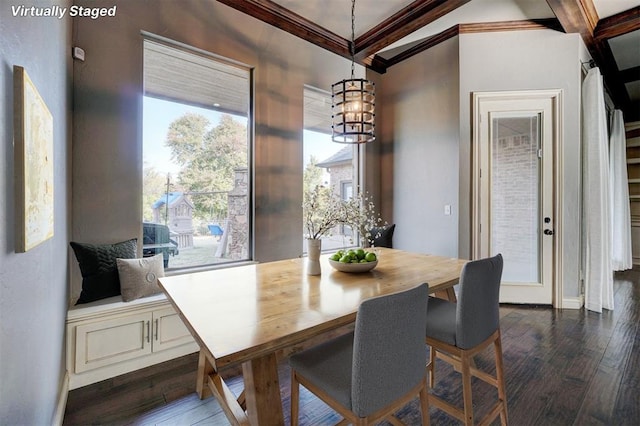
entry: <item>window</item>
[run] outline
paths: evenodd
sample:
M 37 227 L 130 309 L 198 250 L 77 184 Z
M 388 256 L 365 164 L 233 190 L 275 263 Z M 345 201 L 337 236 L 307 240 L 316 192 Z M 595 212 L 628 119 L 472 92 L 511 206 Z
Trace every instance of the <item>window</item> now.
M 346 180 L 340 182 L 340 195 L 341 199 L 346 201 L 353 197 L 353 184 L 352 180 Z M 351 227 L 346 225 L 341 225 L 340 230 L 341 234 L 349 237 L 353 236 L 353 233 Z
M 351 198 L 358 181 L 358 149 L 357 145 L 334 143 L 331 138 L 331 93 L 307 86 L 304 89 L 304 134 L 303 151 L 304 165 L 303 186 L 305 193 L 318 185 L 329 187 L 337 197 L 344 199 Z M 332 235 L 323 237 L 322 249 L 329 251 L 352 245 L 352 233 L 349 227 L 339 225 L 332 231 Z M 306 252 L 306 245 L 302 240 L 303 253 Z
M 353 184 L 352 180 L 344 180 L 346 181 L 341 181 L 341 188 L 340 195 L 342 200 L 348 200 L 353 197 Z
M 143 254 L 149 256 L 162 253 L 167 269 L 182 269 L 245 260 L 251 258 L 251 166 L 250 162 L 251 108 L 251 69 L 184 46 L 148 38 L 144 42 L 143 156 Z

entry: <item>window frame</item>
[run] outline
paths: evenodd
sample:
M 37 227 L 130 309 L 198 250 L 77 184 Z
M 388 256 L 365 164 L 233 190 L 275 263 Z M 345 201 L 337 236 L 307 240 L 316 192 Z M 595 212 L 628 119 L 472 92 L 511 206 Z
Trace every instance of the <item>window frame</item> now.
M 247 214 L 248 218 L 247 259 L 231 260 L 223 262 L 187 266 L 165 269 L 165 275 L 169 276 L 201 271 L 231 267 L 255 262 L 255 140 L 255 67 L 233 59 L 222 56 L 194 46 L 145 31 L 141 31 L 142 41 L 142 50 L 144 55 L 144 43 L 148 41 L 185 52 L 203 57 L 203 58 L 241 69 L 247 73 L 248 81 L 247 87 L 248 104 L 246 113 L 247 125 L 246 131 L 247 143 Z M 224 109 L 207 108 L 201 104 L 188 102 L 169 97 L 152 96 L 167 101 L 227 113 Z M 144 127 L 141 119 L 140 132 L 141 159 L 144 159 L 143 141 Z M 145 75 L 144 60 L 142 70 L 142 85 L 141 98 L 147 97 L 144 85 Z M 142 116 L 144 118 L 144 108 L 141 108 Z M 143 218 L 140 224 L 142 234 Z M 142 169 L 144 169 L 144 161 L 142 161 Z
M 365 177 L 365 158 L 366 150 L 363 144 L 342 144 L 330 141 L 332 119 L 328 115 L 326 133 L 330 137 L 328 142 L 337 146 L 351 145 L 353 150 L 351 180 L 348 181 L 351 185 L 352 189 L 352 197 L 367 191 L 364 187 Z M 305 84 L 303 87 L 303 96 L 305 106 L 307 89 L 315 94 L 325 95 L 330 106 L 331 102 L 331 92 L 311 85 Z M 354 243 L 348 245 L 348 239 L 345 248 L 358 247 L 359 235 L 346 235 L 345 230 L 346 226 L 340 223 L 339 227 L 341 232 L 345 233 L 344 237 L 353 239 Z M 340 192 L 339 197 L 343 199 L 343 185 L 348 180 L 340 180 L 338 184 Z M 303 130 L 322 133 L 317 127 L 307 127 L 303 122 Z M 302 254 L 307 255 L 307 248 L 303 232 L 302 239 Z M 335 249 L 323 244 L 322 253 L 335 251 Z M 305 167 L 303 154 L 303 171 Z M 306 114 L 305 108 L 303 108 L 303 115 Z M 304 138 L 303 140 L 303 150 L 304 148 Z

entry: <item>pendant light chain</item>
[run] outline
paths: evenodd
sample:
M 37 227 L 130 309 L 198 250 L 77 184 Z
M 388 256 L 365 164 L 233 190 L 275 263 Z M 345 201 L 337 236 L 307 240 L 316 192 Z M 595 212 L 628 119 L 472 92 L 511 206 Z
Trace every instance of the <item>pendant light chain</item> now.
M 351 15 L 351 43 L 350 47 L 351 59 L 352 59 L 351 64 L 351 78 L 353 81 L 355 75 L 354 71 L 355 61 L 355 0 L 352 0 Z
M 351 41 L 349 45 L 349 51 L 351 58 L 351 75 L 349 80 L 343 80 L 332 85 L 332 140 L 339 143 L 354 144 L 367 143 L 375 140 L 375 83 L 364 78 L 355 78 L 355 0 L 352 0 L 351 11 Z

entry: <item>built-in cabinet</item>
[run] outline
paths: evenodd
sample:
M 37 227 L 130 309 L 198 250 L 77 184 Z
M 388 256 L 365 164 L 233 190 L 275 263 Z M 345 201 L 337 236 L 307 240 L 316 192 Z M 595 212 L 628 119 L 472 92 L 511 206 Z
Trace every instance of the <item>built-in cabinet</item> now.
M 108 299 L 90 304 L 77 306 L 69 310 L 67 318 L 67 361 L 70 379 L 70 389 L 76 388 L 197 351 L 198 346 L 178 315 L 163 295 L 159 295 L 126 303 L 122 302 L 120 297 Z

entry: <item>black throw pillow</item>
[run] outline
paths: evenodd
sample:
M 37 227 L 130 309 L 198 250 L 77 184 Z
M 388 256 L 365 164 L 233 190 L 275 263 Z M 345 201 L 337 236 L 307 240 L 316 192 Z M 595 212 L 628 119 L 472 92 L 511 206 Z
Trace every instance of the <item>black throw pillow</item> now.
M 116 259 L 119 258 L 128 259 L 135 258 L 137 253 L 137 238 L 112 244 L 99 244 L 101 245 L 70 242 L 78 261 L 83 279 L 82 286 L 82 290 L 79 298 L 76 304 L 86 303 L 114 296 L 121 295 L 119 278 Z
M 372 228 L 370 232 L 371 238 L 371 245 L 375 247 L 382 247 L 393 248 L 392 240 L 395 228 L 395 224 L 384 227 L 380 227 Z

